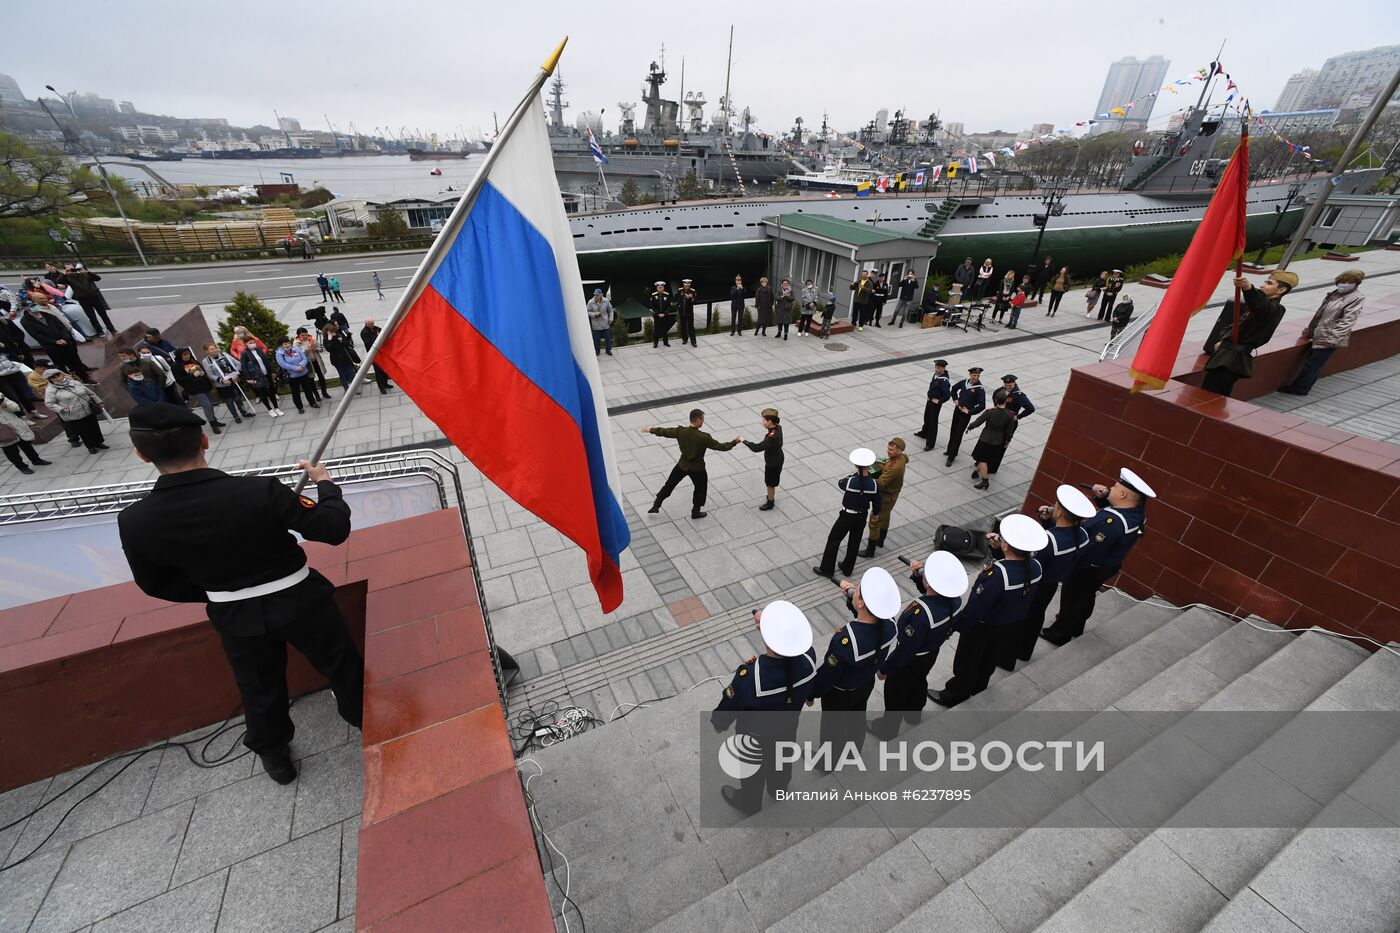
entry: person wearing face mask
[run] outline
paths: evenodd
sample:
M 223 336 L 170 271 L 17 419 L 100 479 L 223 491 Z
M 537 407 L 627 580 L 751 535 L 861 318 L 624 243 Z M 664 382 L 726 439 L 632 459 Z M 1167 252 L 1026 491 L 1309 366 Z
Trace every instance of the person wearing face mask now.
M 43 374 L 48 386 L 45 391 L 44 401 L 49 410 L 57 413 L 66 426 L 70 426 L 82 444 L 86 446 L 89 453 L 95 454 L 100 449 L 107 449 L 98 420 L 98 415 L 102 410 L 102 399 L 92 390 L 61 370 L 49 369 Z
M 143 369 L 141 364 L 135 361 L 126 361 L 121 364 L 121 372 L 124 379 L 126 388 L 132 399 L 137 404 L 148 403 L 166 403 L 165 399 L 158 381 L 154 377 L 150 377 Z
M 278 394 L 275 381 L 275 364 L 271 361 L 262 347 L 253 342 L 243 344 L 242 353 L 238 358 L 240 365 L 240 375 L 244 384 L 253 390 L 268 412 L 270 417 L 282 417 L 278 403 Z
M 1303 336 L 1309 343 L 1302 370 L 1291 384 L 1279 388 L 1279 392 L 1301 396 L 1307 396 L 1325 365 L 1337 348 L 1348 345 L 1350 333 L 1363 310 L 1364 298 L 1357 290 L 1365 275 L 1361 269 L 1349 269 L 1336 276 L 1334 289 L 1325 296 L 1319 308 L 1303 331 Z
M 170 359 L 154 350 L 150 346 L 142 344 L 135 348 L 141 362 L 150 366 L 159 377 L 158 382 L 166 401 L 172 404 L 183 406 L 184 401 L 178 389 Z
M 800 312 L 800 308 L 792 290 L 790 279 L 781 279 L 780 292 L 775 305 L 775 317 L 776 329 L 775 338 L 780 337 L 784 340 L 788 340 L 790 325 Z

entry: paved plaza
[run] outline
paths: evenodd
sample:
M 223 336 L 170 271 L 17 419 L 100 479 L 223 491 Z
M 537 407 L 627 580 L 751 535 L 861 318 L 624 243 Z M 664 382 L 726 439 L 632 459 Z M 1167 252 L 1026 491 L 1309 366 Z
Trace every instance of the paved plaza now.
M 370 385 L 357 400 L 330 451 L 333 456 L 424 446 L 443 448 L 457 466 L 496 641 L 519 657 L 526 677 L 512 704 L 552 698 L 580 701 L 605 717 L 618 704 L 676 692 L 732 667 L 742 650 L 742 615 L 754 602 L 831 586 L 811 576 L 839 501 L 834 482 L 847 473 L 846 452 L 901 436 L 909 442 L 910 464 L 880 565 L 891 566 L 897 553 L 921 558 L 940 522 L 966 523 L 1019 506 L 1073 367 L 1098 360 L 1108 328 L 1083 316 L 1082 291 L 1075 291 L 1053 320 L 1030 308 L 1017 330 L 872 329 L 822 342 L 812 338 L 702 337 L 699 348 L 630 345 L 601 360 L 632 547 L 622 558 L 626 598 L 616 613 L 601 614 L 580 551 L 501 493 L 457 453 L 399 390 L 382 397 Z M 76 794 L 0 833 L 4 865 L 39 847 L 25 864 L 0 874 L 0 933 L 15 931 L 339 931 L 353 928 L 355 842 L 361 793 L 358 735 L 337 720 L 327 694 L 316 694 L 294 708 L 303 777 L 291 787 L 273 786 L 247 756 L 215 770 L 198 770 L 175 748 L 145 756 L 75 812 L 51 839 L 38 845 Z M 945 417 L 938 451 L 925 453 L 916 437 L 933 356 L 946 356 L 954 380 L 979 365 L 990 390 L 1006 372 L 1014 372 L 1038 410 L 1021 425 L 989 493 L 972 488 L 969 437 L 954 468 L 944 467 Z M 758 411 L 772 405 L 782 413 L 787 458 L 775 510 L 758 512 L 764 495 L 762 457 L 743 448 L 707 454 L 710 483 L 707 519 L 689 519 L 689 484 L 682 485 L 657 516 L 645 513 L 676 457 L 675 442 L 639 433 L 642 426 L 682 424 L 692 406 L 707 411 L 706 429 L 719 439 L 761 437 Z M 1400 366 L 1388 361 L 1321 381 L 1307 400 L 1276 396 L 1261 402 L 1370 436 L 1394 438 L 1400 425 L 1370 399 L 1343 390 L 1371 381 L 1394 399 L 1400 392 Z M 286 464 L 306 455 L 331 415 L 328 407 L 299 416 L 289 404 L 284 419 L 262 416 L 210 439 L 210 465 L 228 469 Z M 56 463 L 29 476 L 0 468 L 0 495 L 155 479 L 125 444 L 120 420 L 111 450 L 93 456 L 52 441 L 41 452 Z M 1292 266 L 1302 279 L 1279 333 L 1301 330 L 1342 265 L 1312 259 Z M 75 784 L 86 768 L 0 795 L 0 827 Z M 1377 251 L 1360 256 L 1369 301 L 1400 296 L 1400 253 Z M 354 292 L 342 307 L 356 325 L 368 315 L 382 320 L 392 303 Z M 1200 342 L 1230 288 L 1227 279 L 1188 330 L 1187 346 Z M 270 303 L 281 319 L 296 326 L 310 301 Z M 1132 284 L 1125 290 L 1145 313 L 1163 292 Z M 111 761 L 81 794 L 121 767 Z M 229 897 L 254 886 L 260 898 Z M 212 326 L 222 309 L 206 308 Z

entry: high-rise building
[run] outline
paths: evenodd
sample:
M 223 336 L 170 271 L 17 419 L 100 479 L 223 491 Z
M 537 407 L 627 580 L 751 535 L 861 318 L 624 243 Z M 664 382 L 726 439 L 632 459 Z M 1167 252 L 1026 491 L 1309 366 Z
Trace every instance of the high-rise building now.
M 1339 108 L 1344 110 L 1368 107 L 1400 65 L 1400 45 L 1395 45 L 1348 53 L 1331 58 L 1326 61 L 1307 94 L 1300 99 L 1292 110 Z M 1399 94 L 1392 100 L 1400 100 Z
M 1095 112 L 1097 122 L 1091 132 L 1098 133 L 1141 129 L 1146 126 L 1156 99 L 1144 97 L 1161 88 L 1170 63 L 1160 55 L 1153 55 L 1142 61 L 1130 56 L 1111 63 Z M 1126 110 L 1126 116 L 1112 114 L 1113 107 Z M 1133 109 L 1127 110 L 1127 104 L 1135 102 Z
M 965 124 L 962 122 L 945 122 L 943 129 L 948 139 L 961 139 L 965 134 Z
M 119 106 L 120 112 L 124 114 L 136 114 L 136 109 L 133 103 L 129 101 L 122 101 Z
M 1298 110 L 1301 102 L 1308 98 L 1318 76 L 1318 70 L 1307 68 L 1294 74 L 1287 81 L 1273 109 L 1276 112 L 1292 112 Z
M 18 104 L 26 100 L 16 80 L 8 75 L 0 74 L 0 102 L 7 104 Z
M 302 127 L 298 119 L 287 117 L 278 117 L 279 124 L 278 129 L 287 132 L 302 132 Z

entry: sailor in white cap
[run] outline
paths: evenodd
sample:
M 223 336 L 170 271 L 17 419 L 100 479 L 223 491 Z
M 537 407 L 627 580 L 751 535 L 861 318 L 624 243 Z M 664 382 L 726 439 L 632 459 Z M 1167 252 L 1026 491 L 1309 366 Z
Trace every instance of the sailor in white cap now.
M 864 712 L 874 687 L 877 670 L 895 639 L 894 618 L 900 614 L 902 598 L 897 585 L 890 573 L 879 567 L 871 567 L 864 572 L 858 586 L 843 580 L 840 585 L 855 618 L 832 635 L 811 695 L 821 699 L 823 712 L 841 713 Z M 864 720 L 848 716 L 824 717 L 821 728 L 821 739 L 825 742 L 855 742 L 859 748 L 866 732 Z M 833 748 L 833 755 L 839 755 L 841 748 Z
M 1157 496 L 1152 487 L 1133 470 L 1124 466 L 1112 488 L 1099 485 L 1093 487 L 1094 498 L 1099 500 L 1100 508 L 1096 515 L 1082 523 L 1089 540 L 1081 550 L 1075 568 L 1064 581 L 1058 614 L 1053 624 L 1040 634 L 1054 645 L 1062 645 L 1083 633 L 1086 622 L 1092 614 L 1098 589 L 1116 574 L 1145 529 L 1145 508 L 1147 500 Z
M 878 514 L 882 506 L 882 499 L 878 483 L 869 471 L 876 459 L 873 451 L 867 448 L 858 448 L 850 452 L 849 462 L 857 468 L 856 473 L 837 482 L 837 486 L 843 493 L 841 508 L 830 531 L 820 565 L 811 568 L 817 576 L 833 579 L 837 565 L 836 556 L 842 539 L 846 538 L 846 551 L 840 566 L 843 576 L 853 574 L 859 544 L 868 516 Z
M 737 668 L 711 717 L 713 727 L 721 732 L 740 720 L 739 730 L 751 735 L 760 734 L 765 752 L 765 763 L 771 765 L 771 739 L 792 738 L 796 733 L 797 717 L 814 684 L 818 665 L 813 648 L 813 631 L 803 612 L 789 601 L 776 600 L 753 613 L 764 644 L 764 653 L 748 660 Z M 720 790 L 726 802 L 746 812 L 754 812 L 761 807 L 764 786 L 771 791 L 786 787 L 790 771 L 761 766 L 754 776 L 742 782 L 739 789 L 725 787 Z M 790 717 L 768 715 L 746 719 L 741 715 L 751 712 L 789 712 Z
M 953 632 L 952 620 L 958 611 L 968 587 L 967 571 L 954 555 L 945 551 L 935 551 L 924 561 L 914 561 L 910 564 L 912 581 L 921 594 L 907 606 L 896 622 L 896 644 L 879 667 L 878 676 L 884 683 L 884 703 L 887 713 L 876 722 L 871 731 L 884 740 L 893 739 L 903 721 L 917 723 L 927 702 L 928 674 L 935 663 L 941 646 Z
M 1032 555 L 1046 547 L 1049 536 L 1036 520 L 1022 514 L 1013 514 L 1001 519 L 998 530 L 1003 556 L 977 575 L 966 605 L 953 622 L 960 636 L 951 676 L 942 690 L 928 694 L 938 705 L 953 707 L 985 689 L 995 668 L 1001 641 L 1014 635 L 1016 625 L 1024 620 L 1042 576 L 1041 565 Z
M 1097 510 L 1088 497 L 1075 486 L 1063 484 L 1057 488 L 1055 505 L 1040 507 L 1039 512 L 1042 525 L 1048 530 L 1050 540 L 1046 547 L 1035 555 L 1042 567 L 1042 579 L 1028 614 L 1014 638 L 1004 639 L 998 665 L 1009 671 L 1014 669 L 1016 660 L 1030 661 L 1044 622 L 1045 612 L 1061 584 L 1075 569 L 1083 548 L 1088 542 L 1088 535 L 1081 523 L 1094 516 Z
M 675 305 L 678 321 L 680 338 L 683 346 L 688 342 L 693 347 L 697 346 L 696 331 L 693 313 L 696 299 L 696 293 L 692 286 L 692 280 L 684 277 L 681 281 L 681 287 L 675 297 Z
M 651 312 L 653 320 L 653 347 L 656 348 L 662 341 L 669 348 L 669 332 L 673 322 L 674 310 L 672 298 L 666 289 L 666 282 L 657 280 L 654 284 L 654 292 L 648 296 L 648 306 Z

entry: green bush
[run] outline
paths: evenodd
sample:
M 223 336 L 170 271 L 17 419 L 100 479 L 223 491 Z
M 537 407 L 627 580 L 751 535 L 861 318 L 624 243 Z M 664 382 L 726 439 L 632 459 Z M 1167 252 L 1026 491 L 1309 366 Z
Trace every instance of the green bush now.
M 278 320 L 273 312 L 253 295 L 241 290 L 236 292 L 232 302 L 225 306 L 226 318 L 218 324 L 218 337 L 226 347 L 232 340 L 235 326 L 243 326 L 271 347 L 288 334 L 288 325 Z
M 615 346 L 626 346 L 630 342 L 631 336 L 628 331 L 626 322 L 619 313 L 614 319 L 611 329 L 613 334 L 613 342 Z

